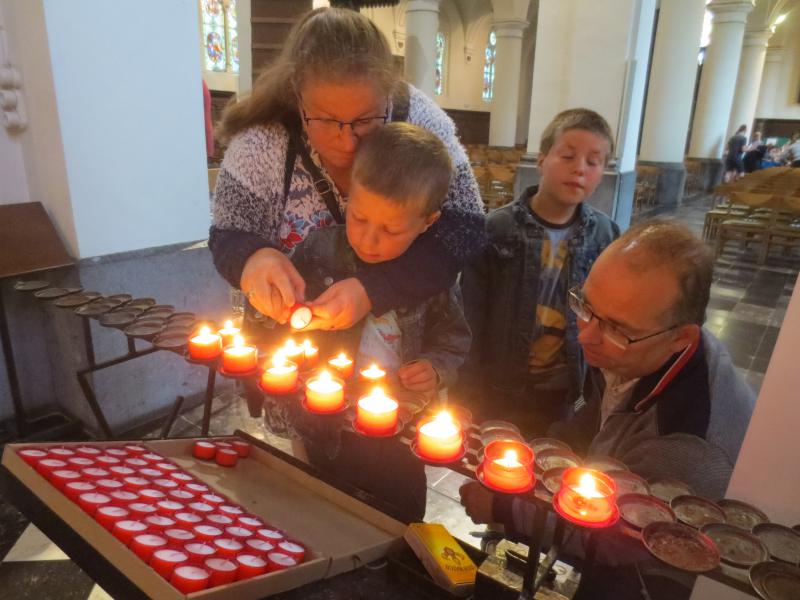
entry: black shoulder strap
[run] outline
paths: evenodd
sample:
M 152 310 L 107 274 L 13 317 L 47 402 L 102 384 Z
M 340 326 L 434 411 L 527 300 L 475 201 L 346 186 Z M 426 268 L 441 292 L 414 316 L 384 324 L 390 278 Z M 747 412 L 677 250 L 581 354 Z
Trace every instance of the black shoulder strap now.
M 284 171 L 283 194 L 285 207 L 288 200 L 292 178 L 293 176 L 297 153 L 296 144 L 294 143 L 293 136 L 290 134 L 288 139 Z M 287 132 L 291 130 L 287 126 Z
M 290 146 L 294 147 L 295 156 L 299 154 L 305 168 L 311 175 L 315 189 L 323 199 L 327 207 L 337 224 L 344 224 L 344 219 L 340 209 L 339 204 L 333 192 L 332 186 L 328 179 L 324 176 L 312 159 L 305 145 L 300 138 L 299 132 L 294 128 L 288 128 L 290 139 Z
M 409 115 L 410 95 L 409 85 L 403 81 L 398 82 L 392 95 L 392 121 L 395 122 L 407 121 Z

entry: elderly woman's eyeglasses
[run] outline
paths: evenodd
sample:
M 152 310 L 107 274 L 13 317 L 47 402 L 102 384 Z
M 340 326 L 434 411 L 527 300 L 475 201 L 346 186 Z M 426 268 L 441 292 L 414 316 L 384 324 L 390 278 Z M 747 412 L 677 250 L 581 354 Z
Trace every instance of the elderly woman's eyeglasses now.
M 308 129 L 313 130 L 323 135 L 330 136 L 337 136 L 342 134 L 346 126 L 349 126 L 356 137 L 362 137 L 374 129 L 386 123 L 389 117 L 388 112 L 388 103 L 384 116 L 359 118 L 349 122 L 340 121 L 336 119 L 328 118 L 308 117 L 304 108 L 301 103 L 302 117 Z
M 580 320 L 587 324 L 591 322 L 592 319 L 596 319 L 599 328 L 604 337 L 614 345 L 623 350 L 627 349 L 631 345 L 662 334 L 677 328 L 678 324 L 638 338 L 632 338 L 623 333 L 613 324 L 597 316 L 586 301 L 581 290 L 576 286 L 568 291 L 568 303 L 570 308 Z

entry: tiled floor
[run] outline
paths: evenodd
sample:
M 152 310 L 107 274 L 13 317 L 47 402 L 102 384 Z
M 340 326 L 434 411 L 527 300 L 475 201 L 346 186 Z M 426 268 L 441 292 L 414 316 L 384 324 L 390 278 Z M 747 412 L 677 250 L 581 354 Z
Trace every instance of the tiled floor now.
M 765 268 L 754 265 L 754 251 L 731 248 L 717 261 L 707 317 L 707 327 L 727 345 L 735 365 L 755 390 L 759 390 L 797 277 L 800 257 L 773 259 Z M 0 499 L 0 591 L 0 597 L 18 600 L 49 599 L 102 600 L 109 597 L 18 512 Z M 480 539 L 472 534 L 484 530 L 469 520 L 458 502 L 458 488 L 466 479 L 446 469 L 427 467 L 429 490 L 426 520 L 443 523 L 456 537 L 477 545 Z M 216 400 L 211 426 L 212 434 L 224 435 L 240 428 L 286 451 L 290 450 L 288 442 L 265 431 L 260 419 L 251 419 L 244 404 L 233 394 L 227 393 Z M 698 235 L 702 231 L 703 216 L 711 201 L 707 197 L 685 202 L 679 209 L 661 216 L 686 222 Z M 180 416 L 173 427 L 173 435 L 199 435 L 201 410 L 199 406 Z

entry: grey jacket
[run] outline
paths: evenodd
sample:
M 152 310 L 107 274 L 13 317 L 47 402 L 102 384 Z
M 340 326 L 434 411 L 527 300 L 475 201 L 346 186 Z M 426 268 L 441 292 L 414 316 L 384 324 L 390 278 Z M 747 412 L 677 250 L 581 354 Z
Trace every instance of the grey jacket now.
M 464 315 L 459 287 L 455 285 L 446 292 L 438 294 L 415 306 L 396 308 L 401 336 L 401 363 L 419 359 L 428 359 L 438 374 L 440 383 L 444 388 L 453 385 L 456 381 L 458 370 L 466 358 L 471 342 L 471 334 Z M 315 230 L 309 234 L 292 256 L 292 261 L 306 282 L 306 297 L 315 298 L 334 282 L 354 276 L 361 263 L 347 241 L 345 225 Z M 329 353 L 347 350 L 352 357 L 357 351 L 364 322 L 348 330 L 315 334 L 315 338 L 324 354 L 325 346 L 330 348 Z

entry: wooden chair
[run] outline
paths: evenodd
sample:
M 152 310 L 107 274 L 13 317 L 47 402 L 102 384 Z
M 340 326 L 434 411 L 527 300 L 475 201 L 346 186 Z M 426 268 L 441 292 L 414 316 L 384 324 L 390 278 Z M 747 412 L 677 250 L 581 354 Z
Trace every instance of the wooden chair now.
M 752 243 L 760 244 L 760 248 L 757 261 L 759 265 L 765 264 L 769 245 L 769 229 L 768 222 L 761 219 L 748 218 L 724 219 L 719 226 L 716 235 L 715 257 L 719 258 L 724 251 L 726 244 L 732 241 L 741 243 L 743 250 Z
M 724 205 L 708 211 L 705 216 L 704 225 L 702 235 L 703 239 L 712 243 L 716 241 L 720 225 L 723 221 L 735 218 L 746 218 L 750 211 L 735 208 L 731 205 Z

